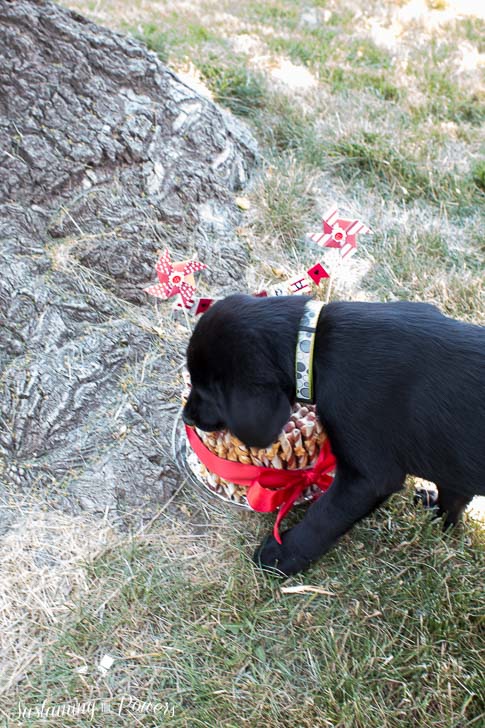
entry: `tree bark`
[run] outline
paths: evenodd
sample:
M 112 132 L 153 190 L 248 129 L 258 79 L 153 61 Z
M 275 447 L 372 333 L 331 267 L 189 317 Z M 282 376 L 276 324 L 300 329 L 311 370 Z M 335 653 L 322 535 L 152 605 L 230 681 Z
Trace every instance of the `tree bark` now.
M 87 508 L 121 517 L 138 509 L 144 514 L 172 494 L 179 477 L 170 460 L 169 436 L 178 401 L 176 367 L 181 363 L 188 333 L 179 334 L 168 313 L 171 303 L 156 305 L 142 290 L 155 279 L 154 265 L 161 250 L 168 246 L 175 260 L 194 256 L 208 265 L 208 273 L 198 274 L 202 289 L 220 294 L 239 287 L 248 253 L 234 235 L 239 216 L 233 201 L 233 193 L 246 185 L 257 158 L 256 143 L 243 125 L 180 81 L 156 56 L 134 41 L 93 24 L 81 16 L 42 0 L 0 0 L 0 447 L 3 490 L 39 488 L 49 492 L 50 501 L 75 509 Z

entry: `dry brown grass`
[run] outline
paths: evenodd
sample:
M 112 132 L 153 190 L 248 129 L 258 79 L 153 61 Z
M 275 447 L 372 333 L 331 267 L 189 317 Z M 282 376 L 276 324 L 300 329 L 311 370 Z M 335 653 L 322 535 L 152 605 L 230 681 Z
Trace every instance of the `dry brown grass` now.
M 0 541 L 0 692 L 8 693 L 12 687 L 23 680 L 27 671 L 42 663 L 44 652 L 56 639 L 79 602 L 90 589 L 85 566 L 98 556 L 116 537 L 112 528 L 105 522 L 86 516 L 75 517 L 55 511 L 49 511 L 44 503 L 38 504 L 30 500 L 17 503 L 18 519 Z

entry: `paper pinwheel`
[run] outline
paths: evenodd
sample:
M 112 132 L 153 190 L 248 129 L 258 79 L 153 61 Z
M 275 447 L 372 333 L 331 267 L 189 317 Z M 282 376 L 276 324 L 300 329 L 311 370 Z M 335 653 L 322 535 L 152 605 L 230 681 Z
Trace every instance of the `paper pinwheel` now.
M 365 234 L 370 232 L 370 229 L 363 223 L 357 219 L 347 219 L 338 217 L 338 208 L 335 206 L 328 210 L 325 214 L 322 221 L 322 232 L 313 233 L 308 237 L 314 242 L 322 247 L 335 248 L 340 249 L 341 258 L 354 254 L 357 244 L 356 238 L 358 234 Z
M 170 259 L 169 251 L 166 249 L 157 262 L 156 269 L 159 283 L 144 289 L 148 294 L 164 299 L 168 299 L 176 295 L 180 295 L 184 307 L 189 308 L 194 304 L 194 296 L 196 289 L 195 284 L 194 273 L 204 269 L 208 266 L 194 260 L 172 263 Z

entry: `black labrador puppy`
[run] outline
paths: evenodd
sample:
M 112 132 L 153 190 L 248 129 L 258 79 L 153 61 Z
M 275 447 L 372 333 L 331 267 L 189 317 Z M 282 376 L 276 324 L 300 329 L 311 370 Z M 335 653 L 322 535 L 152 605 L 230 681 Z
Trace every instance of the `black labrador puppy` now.
M 327 551 L 348 529 L 402 487 L 407 474 L 413 474 L 437 484 L 439 513 L 445 515 L 445 526 L 454 524 L 474 495 L 485 494 L 485 328 L 447 318 L 433 305 L 407 302 L 387 303 L 333 302 L 323 307 L 318 320 L 314 353 L 314 383 L 317 412 L 327 432 L 337 463 L 336 477 L 329 491 L 312 504 L 299 524 L 282 534 L 282 546 L 270 535 L 256 552 L 255 559 L 260 565 L 290 575 L 299 572 Z M 295 398 L 295 350 L 300 320 L 308 298 L 301 296 L 260 298 L 234 294 L 214 304 L 199 320 L 188 346 L 188 366 L 193 386 L 184 410 L 185 423 L 210 431 L 227 428 L 249 446 L 265 447 L 274 442 L 287 421 Z

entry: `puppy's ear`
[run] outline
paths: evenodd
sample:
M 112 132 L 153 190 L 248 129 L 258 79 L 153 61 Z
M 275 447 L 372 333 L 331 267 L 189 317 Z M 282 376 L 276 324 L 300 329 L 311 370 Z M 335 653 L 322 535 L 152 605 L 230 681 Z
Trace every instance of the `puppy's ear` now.
M 242 441 L 246 446 L 266 447 L 275 442 L 284 426 L 288 421 L 291 410 L 289 401 L 286 395 L 277 388 L 265 387 L 261 386 L 245 390 L 238 388 L 231 393 L 229 402 L 228 423 L 228 429 Z

